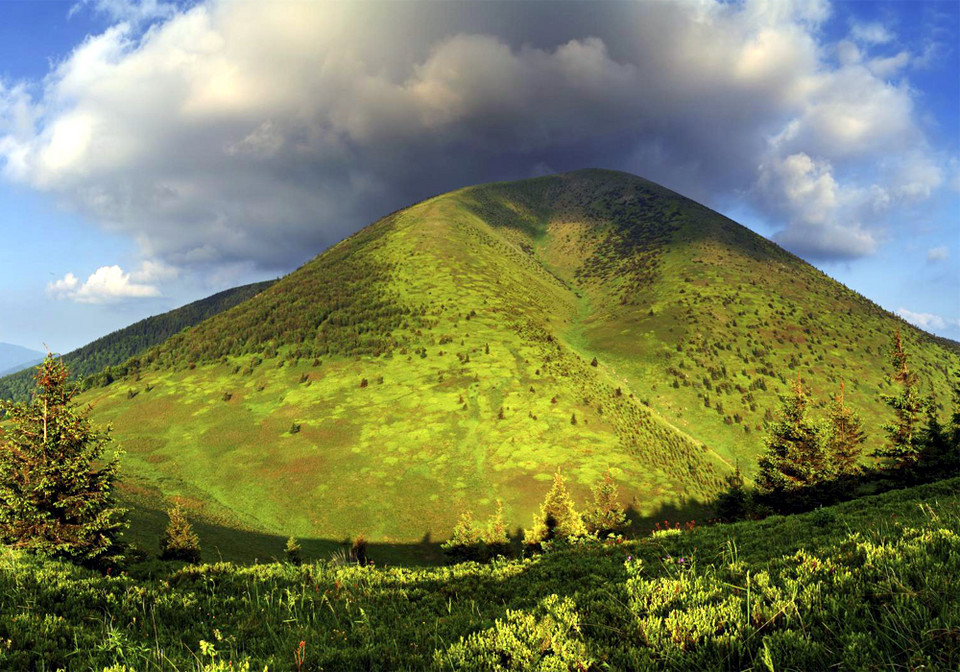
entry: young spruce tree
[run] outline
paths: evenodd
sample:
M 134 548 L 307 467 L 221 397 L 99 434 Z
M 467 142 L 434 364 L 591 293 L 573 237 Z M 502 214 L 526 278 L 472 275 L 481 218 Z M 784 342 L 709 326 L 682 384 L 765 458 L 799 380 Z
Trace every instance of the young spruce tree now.
M 59 358 L 49 355 L 38 368 L 32 399 L 26 403 L 0 402 L 0 409 L 6 416 L 6 424 L 0 431 L 0 542 L 31 551 L 69 559 L 86 564 L 109 563 L 117 548 L 117 536 L 125 528 L 124 509 L 114 506 L 113 489 L 119 470 L 119 454 L 106 459 L 105 452 L 110 442 L 109 430 L 95 430 L 88 418 L 89 409 L 78 410 L 71 404 L 75 389 L 68 383 L 68 370 Z
M 824 479 L 826 463 L 821 438 L 815 427 L 806 417 L 807 397 L 803 390 L 799 373 L 791 394 L 782 398 L 780 417 L 772 426 L 766 441 L 766 450 L 758 461 L 759 471 L 756 478 L 756 484 L 761 494 L 776 494 L 795 490 L 812 485 Z
M 874 454 L 885 468 L 900 469 L 908 469 L 917 465 L 920 450 L 915 437 L 923 404 L 917 388 L 916 375 L 908 369 L 907 361 L 908 357 L 903 348 L 900 330 L 896 331 L 894 338 L 892 353 L 892 362 L 894 370 L 893 381 L 901 389 L 897 395 L 884 395 L 883 400 L 894 410 L 894 421 L 883 426 L 888 435 L 887 444 L 876 450 Z
M 849 408 L 845 404 L 844 396 L 845 386 L 841 380 L 840 391 L 834 399 L 829 416 L 828 457 L 832 464 L 834 473 L 840 476 L 853 476 L 859 472 L 858 462 L 863 450 L 862 445 L 866 438 L 860 418 Z
M 533 528 L 524 532 L 525 543 L 533 545 L 557 539 L 565 539 L 586 535 L 586 528 L 580 514 L 576 510 L 573 500 L 567 489 L 561 472 L 559 468 L 554 477 L 554 483 L 541 505 L 539 514 L 535 515 Z
M 584 518 L 588 532 L 602 538 L 612 534 L 621 534 L 625 532 L 627 527 L 627 520 L 626 513 L 619 501 L 618 489 L 609 471 L 606 471 L 603 479 L 595 484 L 593 488 L 593 506 Z
M 164 560 L 177 560 L 192 563 L 199 563 L 201 559 L 199 540 L 185 515 L 179 502 L 176 502 L 172 508 L 168 510 L 169 522 L 164 534 L 160 541 L 160 558 Z

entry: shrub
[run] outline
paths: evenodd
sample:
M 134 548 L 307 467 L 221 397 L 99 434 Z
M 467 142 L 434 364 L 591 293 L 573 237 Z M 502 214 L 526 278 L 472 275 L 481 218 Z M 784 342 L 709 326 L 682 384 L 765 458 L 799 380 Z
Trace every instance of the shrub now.
M 287 540 L 284 551 L 288 562 L 298 566 L 302 564 L 301 546 L 298 542 L 295 537 L 291 535 Z
M 534 516 L 534 523 L 532 529 L 524 531 L 524 542 L 535 549 L 545 542 L 551 542 L 558 539 L 564 540 L 586 535 L 586 528 L 580 515 L 576 510 L 573 500 L 567 489 L 560 468 L 554 476 L 554 482 L 551 489 L 547 494 L 538 514 Z
M 362 534 L 356 537 L 353 542 L 350 551 L 350 560 L 361 566 L 365 566 L 371 562 L 368 555 L 368 542 Z
M 165 532 L 160 541 L 160 558 L 164 560 L 177 560 L 192 563 L 199 563 L 201 558 L 199 541 L 184 513 L 178 501 L 172 508 L 168 510 L 169 522 Z
M 626 531 L 628 525 L 625 511 L 618 500 L 618 489 L 609 471 L 604 474 L 604 478 L 593 487 L 593 502 L 592 509 L 585 515 L 584 520 L 588 532 L 599 537 L 606 537 L 611 534 L 621 534 Z

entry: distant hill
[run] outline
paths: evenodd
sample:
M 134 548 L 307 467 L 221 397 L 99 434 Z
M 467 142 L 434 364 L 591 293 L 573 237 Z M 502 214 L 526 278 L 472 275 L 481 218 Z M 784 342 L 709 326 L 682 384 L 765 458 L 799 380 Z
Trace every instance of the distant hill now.
M 17 371 L 35 364 L 43 358 L 43 353 L 16 345 L 4 343 L 0 343 L 0 376 Z
M 943 409 L 949 402 L 948 375 L 960 367 L 958 354 L 766 239 L 709 209 L 647 180 L 620 172 L 587 170 L 530 180 L 476 186 L 444 194 L 387 216 L 333 247 L 256 296 L 179 334 L 124 364 L 125 378 L 82 398 L 95 404 L 95 419 L 111 422 L 126 453 L 123 468 L 140 495 L 158 500 L 178 494 L 198 513 L 231 526 L 276 534 L 335 539 L 362 532 L 378 542 L 408 542 L 447 536 L 462 508 L 485 516 L 500 498 L 511 527 L 528 524 L 554 471 L 561 466 L 579 497 L 609 468 L 629 503 L 640 514 L 713 496 L 738 462 L 749 478 L 779 397 L 799 374 L 814 401 L 812 412 L 819 415 L 844 380 L 847 404 L 860 411 L 869 434 L 868 453 L 883 441 L 881 426 L 891 416 L 880 395 L 889 392 L 890 340 L 901 329 L 912 369 Z
M 109 334 L 63 356 L 74 378 L 81 379 L 123 362 L 162 342 L 174 334 L 249 299 L 270 286 L 274 281 L 266 281 L 226 290 L 163 314 L 144 319 L 132 325 Z M 23 359 L 22 366 L 11 368 L 15 372 L 0 379 L 0 399 L 26 400 L 33 386 L 33 368 L 23 369 L 34 366 L 42 360 L 43 354 L 21 349 L 32 356 Z M 0 355 L 4 352 L 0 345 Z

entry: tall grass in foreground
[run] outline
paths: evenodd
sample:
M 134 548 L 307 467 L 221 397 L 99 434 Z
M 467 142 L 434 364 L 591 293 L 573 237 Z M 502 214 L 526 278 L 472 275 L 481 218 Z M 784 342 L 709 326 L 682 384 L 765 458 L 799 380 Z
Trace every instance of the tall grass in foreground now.
M 660 532 L 636 542 L 569 546 L 532 559 L 415 570 L 348 566 L 332 563 L 237 566 L 226 563 L 197 566 L 140 565 L 122 576 L 105 576 L 9 550 L 0 551 L 0 669 L 137 670 L 311 670 L 478 669 L 490 670 L 714 669 L 795 670 L 956 669 L 960 662 L 960 495 L 960 478 L 860 500 L 807 514 L 685 531 Z

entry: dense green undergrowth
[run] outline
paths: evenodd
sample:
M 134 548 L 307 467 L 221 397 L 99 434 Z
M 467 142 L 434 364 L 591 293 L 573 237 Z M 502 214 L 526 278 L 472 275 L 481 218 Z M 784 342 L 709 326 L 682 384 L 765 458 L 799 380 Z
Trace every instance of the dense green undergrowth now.
M 132 567 L 129 575 L 103 576 L 63 563 L 43 560 L 9 550 L 0 550 L 0 669 L 229 670 L 390 670 L 401 669 L 478 670 L 803 670 L 958 669 L 960 656 L 960 478 L 863 499 L 803 515 L 653 534 L 637 541 L 596 543 L 557 549 L 531 559 L 418 570 L 328 563 L 237 566 L 226 563 L 191 566 L 148 564 Z

